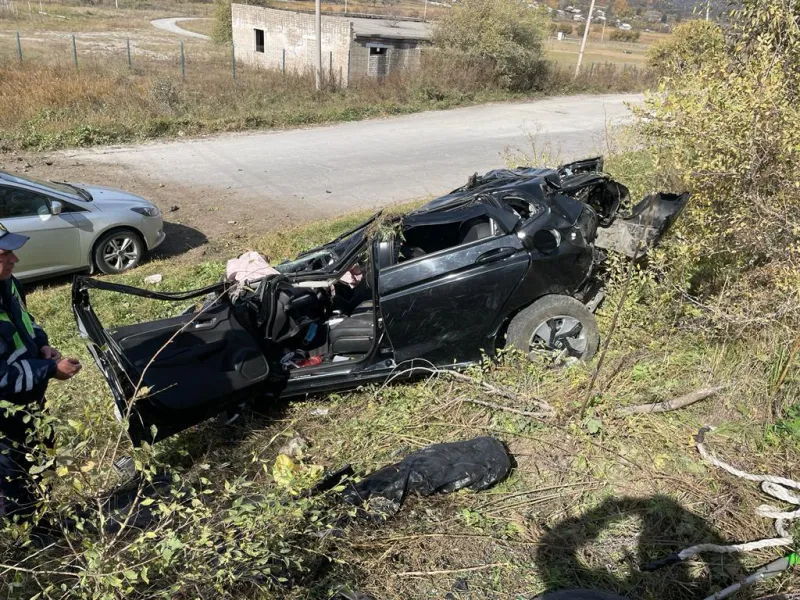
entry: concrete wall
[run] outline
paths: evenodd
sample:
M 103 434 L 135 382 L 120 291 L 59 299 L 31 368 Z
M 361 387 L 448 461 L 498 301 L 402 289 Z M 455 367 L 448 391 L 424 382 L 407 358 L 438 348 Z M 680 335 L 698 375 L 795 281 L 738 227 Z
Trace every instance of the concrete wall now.
M 245 64 L 279 70 L 283 68 L 284 56 L 286 72 L 314 72 L 316 39 L 314 15 L 232 3 L 232 29 L 236 58 Z M 349 66 L 350 43 L 353 38 L 352 24 L 346 19 L 336 17 L 322 16 L 322 57 L 323 73 L 332 73 L 346 85 Z M 264 30 L 264 52 L 256 52 L 256 29 Z
M 364 76 L 383 77 L 393 70 L 402 68 L 411 69 L 418 68 L 420 63 L 420 42 L 416 40 L 401 40 L 382 38 L 371 38 L 359 37 L 350 44 L 350 75 L 351 79 Z M 383 48 L 382 52 L 370 54 L 371 47 Z

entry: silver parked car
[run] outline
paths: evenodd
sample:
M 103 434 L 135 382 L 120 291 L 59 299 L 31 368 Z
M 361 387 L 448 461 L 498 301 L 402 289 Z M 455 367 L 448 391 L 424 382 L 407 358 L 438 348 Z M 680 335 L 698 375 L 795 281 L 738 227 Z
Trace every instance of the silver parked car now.
M 45 182 L 0 170 L 0 221 L 9 231 L 29 236 L 32 240 L 17 252 L 19 261 L 14 274 L 21 280 L 33 280 L 70 272 L 95 269 L 108 274 L 118 273 L 136 267 L 146 253 L 160 244 L 165 237 L 161 212 L 155 205 L 133 194 L 107 187 L 59 182 Z

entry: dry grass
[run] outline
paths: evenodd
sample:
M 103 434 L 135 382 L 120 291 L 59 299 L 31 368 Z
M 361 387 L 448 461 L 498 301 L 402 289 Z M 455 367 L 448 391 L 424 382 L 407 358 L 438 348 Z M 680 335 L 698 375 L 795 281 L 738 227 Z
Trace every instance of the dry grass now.
M 625 44 L 609 42 L 587 42 L 582 64 L 605 63 L 641 68 L 646 65 L 647 57 L 647 46 L 643 44 Z M 548 57 L 566 66 L 576 64 L 580 46 L 580 40 L 576 39 L 562 41 L 549 40 L 546 47 Z
M 179 27 L 186 30 L 210 36 L 213 34 L 214 22 L 212 18 L 200 18 L 184 21 L 180 21 L 178 24 Z
M 495 86 L 488 71 L 455 69 L 450 62 L 432 57 L 419 72 L 393 74 L 381 83 L 373 80 L 355 80 L 345 92 L 334 85 L 316 93 L 312 78 L 237 67 L 235 82 L 232 77 L 229 48 L 185 42 L 186 78 L 181 78 L 178 46 L 153 45 L 149 49 L 133 46 L 133 69 L 128 69 L 126 49 L 122 40 L 105 54 L 88 54 L 78 45 L 79 69 L 75 71 L 70 40 L 63 39 L 61 49 L 47 58 L 58 63 L 46 66 L 32 60 L 0 66 L 0 144 L 7 149 L 24 148 L 43 149 L 127 142 L 170 136 L 256 129 L 282 128 L 398 114 L 499 100 L 529 98 L 544 94 L 641 89 L 648 84 L 639 74 L 624 73 L 613 67 L 588 72 L 575 82 L 569 69 L 554 68 L 540 81 L 541 89 L 526 94 L 512 93 Z

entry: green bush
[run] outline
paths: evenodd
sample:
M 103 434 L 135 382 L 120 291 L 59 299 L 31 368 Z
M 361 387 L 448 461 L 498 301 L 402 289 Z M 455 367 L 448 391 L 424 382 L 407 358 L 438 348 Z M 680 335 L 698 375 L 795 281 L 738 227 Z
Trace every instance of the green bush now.
M 625 30 L 616 30 L 611 32 L 610 37 L 611 41 L 618 41 L 625 42 L 634 43 L 639 41 L 641 35 L 641 31 Z
M 690 60 L 692 40 L 708 26 L 693 25 L 683 31 L 666 55 L 663 48 L 658 51 L 658 63 L 664 72 L 659 91 L 649 96 L 643 111 L 648 118 L 643 128 L 660 170 L 680 179 L 695 195 L 678 227 L 692 242 L 678 248 L 673 258 L 680 261 L 683 280 L 676 285 L 700 295 L 725 294 L 726 307 L 737 314 L 738 330 L 758 323 L 757 315 L 795 315 L 800 301 L 800 279 L 796 265 L 800 256 L 800 84 L 800 28 L 788 15 L 784 0 L 746 0 L 731 15 L 731 22 L 721 41 L 710 28 L 701 47 L 704 53 L 702 60 Z M 791 0 L 791 15 L 800 12 L 800 0 Z M 753 286 L 762 290 L 759 300 L 754 301 Z
M 572 35 L 574 30 L 573 26 L 568 23 L 559 23 L 554 25 L 554 32 L 559 33 L 566 35 Z
M 544 67 L 543 57 L 544 53 L 543 44 L 548 29 L 545 14 L 542 10 L 534 10 L 515 0 L 464 0 L 457 4 L 437 23 L 434 33 L 434 44 L 459 57 L 465 67 L 490 66 L 500 84 L 509 89 L 528 90 L 536 85 Z
M 695 70 L 707 63 L 716 60 L 717 55 L 724 49 L 724 37 L 722 29 L 716 24 L 710 21 L 696 20 L 680 24 L 675 29 L 672 35 L 658 41 L 648 49 L 648 65 L 658 76 L 671 76 L 687 70 Z

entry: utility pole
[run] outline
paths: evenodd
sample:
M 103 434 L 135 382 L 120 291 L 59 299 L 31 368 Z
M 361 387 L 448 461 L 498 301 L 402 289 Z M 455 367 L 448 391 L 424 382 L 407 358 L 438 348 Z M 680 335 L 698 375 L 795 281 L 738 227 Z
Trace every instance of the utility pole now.
M 575 73 L 575 78 L 577 78 L 579 74 L 583 56 L 585 47 L 587 40 L 588 36 L 593 12 L 595 4 L 595 0 L 591 0 L 590 6 L 588 14 L 584 33 L 578 57 Z
M 423 22 L 426 21 L 426 17 L 427 11 L 428 0 L 425 0 L 424 5 Z
M 604 39 L 604 34 L 606 26 L 606 20 L 603 21 L 603 26 L 601 34 L 601 38 L 600 42 L 602 43 Z
M 709 21 L 710 4 L 710 0 L 707 0 L 706 11 L 705 20 L 708 21 Z
M 316 88 L 319 92 L 321 88 L 322 68 L 322 51 L 321 28 L 321 0 L 316 0 L 315 12 L 316 36 L 316 63 L 315 76 Z

